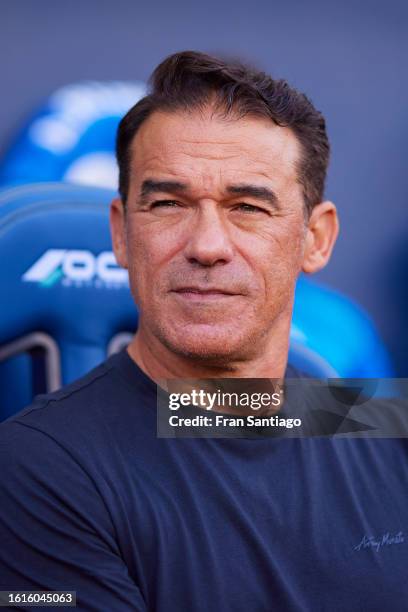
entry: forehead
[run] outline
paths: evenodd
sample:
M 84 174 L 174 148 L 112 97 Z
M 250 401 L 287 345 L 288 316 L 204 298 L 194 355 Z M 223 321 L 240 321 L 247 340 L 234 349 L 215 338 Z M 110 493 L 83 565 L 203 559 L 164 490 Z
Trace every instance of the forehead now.
M 239 175 L 239 179 L 259 177 L 265 178 L 277 183 L 297 182 L 297 166 L 300 155 L 300 143 L 290 128 L 275 125 L 271 120 L 256 117 L 234 118 L 222 118 L 209 109 L 202 112 L 155 112 L 142 124 L 131 144 L 131 177 L 138 182 L 151 175 L 157 174 L 182 177 L 189 181 L 210 183 L 235 178 Z

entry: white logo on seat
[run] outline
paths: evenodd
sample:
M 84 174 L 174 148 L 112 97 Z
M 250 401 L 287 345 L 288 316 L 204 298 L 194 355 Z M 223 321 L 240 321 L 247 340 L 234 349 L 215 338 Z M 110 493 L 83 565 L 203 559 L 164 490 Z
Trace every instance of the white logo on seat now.
M 48 249 L 22 276 L 23 282 L 34 282 L 46 287 L 51 287 L 60 281 L 64 286 L 90 286 L 109 288 L 119 288 L 128 286 L 128 274 L 126 270 L 119 267 L 112 251 L 103 251 L 98 256 L 87 250 Z

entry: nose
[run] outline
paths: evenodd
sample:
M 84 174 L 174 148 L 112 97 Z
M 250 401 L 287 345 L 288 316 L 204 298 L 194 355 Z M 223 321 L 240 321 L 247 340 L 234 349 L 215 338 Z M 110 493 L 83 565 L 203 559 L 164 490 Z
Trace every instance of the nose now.
M 204 203 L 197 211 L 193 226 L 190 229 L 191 233 L 185 247 L 184 253 L 189 262 L 203 266 L 213 266 L 219 263 L 225 264 L 232 260 L 233 254 L 233 247 L 229 237 L 226 222 L 222 217 L 222 211 L 218 210 L 216 203 Z

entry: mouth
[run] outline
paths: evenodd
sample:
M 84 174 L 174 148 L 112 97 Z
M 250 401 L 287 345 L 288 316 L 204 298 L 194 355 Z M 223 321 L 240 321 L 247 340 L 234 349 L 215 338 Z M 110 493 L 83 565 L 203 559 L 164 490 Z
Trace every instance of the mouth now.
M 182 287 L 172 291 L 174 293 L 184 300 L 193 301 L 207 301 L 223 299 L 228 298 L 235 297 L 239 294 L 233 292 L 225 289 L 214 287 L 208 287 L 204 288 L 193 286 L 189 286 L 187 287 Z

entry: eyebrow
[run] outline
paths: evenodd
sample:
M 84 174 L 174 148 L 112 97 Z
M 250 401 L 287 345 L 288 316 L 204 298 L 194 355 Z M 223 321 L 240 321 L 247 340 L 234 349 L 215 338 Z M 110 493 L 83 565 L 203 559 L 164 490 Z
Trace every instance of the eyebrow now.
M 162 181 L 158 180 L 148 179 L 143 182 L 141 188 L 141 194 L 143 198 L 152 193 L 165 192 L 172 193 L 186 191 L 188 187 L 186 184 L 177 181 L 165 180 Z
M 270 189 L 265 187 L 247 184 L 240 184 L 238 185 L 232 185 L 227 187 L 227 192 L 235 195 L 239 195 L 245 197 L 250 197 L 262 201 L 267 202 L 275 209 L 280 210 L 279 201 L 275 193 Z
M 238 184 L 236 185 L 229 185 L 226 189 L 227 193 L 234 195 L 253 198 L 267 203 L 276 210 L 280 209 L 279 201 L 275 193 L 270 188 L 249 184 Z M 142 184 L 141 189 L 141 193 L 142 199 L 152 193 L 164 192 L 171 193 L 184 192 L 188 191 L 189 185 L 178 181 L 146 179 Z

